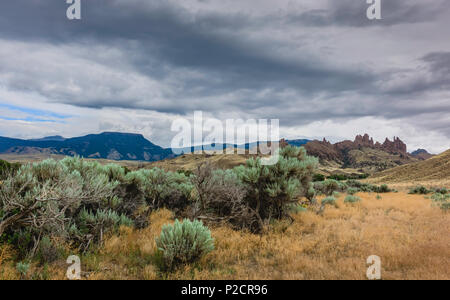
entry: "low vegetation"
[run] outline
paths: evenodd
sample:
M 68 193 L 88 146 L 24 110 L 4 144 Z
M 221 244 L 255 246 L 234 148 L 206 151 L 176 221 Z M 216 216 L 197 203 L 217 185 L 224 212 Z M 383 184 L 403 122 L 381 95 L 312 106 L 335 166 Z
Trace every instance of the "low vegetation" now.
M 332 196 L 329 196 L 321 200 L 322 207 L 326 205 L 336 205 L 336 198 Z
M 361 182 L 356 180 L 339 181 L 332 179 L 328 179 L 323 182 L 314 182 L 314 188 L 317 193 L 327 195 L 331 195 L 335 192 L 345 192 L 352 195 L 359 192 L 368 192 L 381 193 L 396 192 L 385 184 L 379 185 L 379 186 Z
M 8 176 L 13 175 L 15 174 L 20 167 L 20 164 L 18 163 L 10 163 L 4 160 L 0 160 L 0 180 L 3 180 L 7 178 Z
M 182 208 L 187 202 L 193 188 L 188 178 L 182 174 L 168 173 L 158 169 L 137 171 L 126 173 L 124 168 L 114 165 L 103 166 L 95 162 L 90 162 L 77 158 L 66 158 L 60 161 L 48 160 L 39 163 L 23 165 L 15 174 L 7 177 L 0 186 L 0 241 L 14 246 L 22 259 L 35 257 L 39 253 L 53 253 L 64 252 L 60 248 L 65 246 L 75 248 L 85 252 L 95 245 L 101 244 L 105 235 L 116 232 L 120 226 L 131 226 L 144 227 L 151 210 L 163 207 L 174 209 Z M 57 258 L 57 255 L 41 255 L 45 257 Z
M 160 252 L 163 259 L 163 270 L 172 270 L 177 266 L 194 262 L 198 260 L 206 254 L 214 250 L 214 240 L 212 239 L 210 230 L 202 224 L 202 222 L 195 220 L 192 222 L 189 220 L 185 220 L 180 223 L 177 219 L 173 225 L 167 225 L 163 226 L 161 234 L 156 240 L 156 244 Z
M 344 200 L 345 203 L 355 203 L 361 201 L 361 198 L 357 196 L 351 195 L 347 195 Z
M 70 248 L 85 252 L 103 244 L 105 236 L 116 233 L 121 226 L 144 228 L 148 225 L 148 216 L 154 210 L 165 208 L 172 210 L 177 216 L 192 219 L 203 220 L 208 223 L 228 223 L 238 229 L 247 229 L 255 233 L 262 232 L 265 226 L 275 219 L 291 218 L 289 214 L 290 205 L 295 204 L 299 197 L 313 198 L 315 194 L 311 181 L 317 163 L 317 159 L 307 156 L 304 148 L 286 147 L 280 153 L 280 158 L 277 164 L 268 166 L 262 164 L 261 159 L 250 159 L 245 166 L 241 166 L 228 171 L 214 170 L 209 165 L 202 165 L 190 176 L 180 172 L 166 172 L 159 168 L 131 171 L 114 164 L 105 165 L 77 158 L 66 158 L 60 161 L 50 160 L 21 166 L 14 174 L 9 174 L 0 186 L 0 241 L 13 246 L 18 250 L 20 259 L 31 259 L 39 255 L 43 262 L 59 258 L 58 254 Z
M 442 210 L 446 211 L 450 210 L 450 193 L 435 192 L 431 197 L 432 200 L 434 204 L 441 208 Z
M 278 164 L 265 166 L 260 159 L 250 158 L 246 165 L 227 170 L 218 170 L 204 163 L 191 172 L 167 172 L 158 168 L 132 171 L 114 164 L 105 165 L 77 158 L 66 158 L 59 161 L 49 160 L 38 163 L 22 165 L 6 173 L 0 187 L 0 279 L 63 279 L 65 274 L 56 266 L 70 254 L 78 254 L 90 279 L 307 279 L 358 278 L 366 273 L 355 273 L 356 261 L 346 263 L 339 261 L 344 258 L 361 259 L 376 252 L 385 255 L 391 278 L 397 278 L 410 271 L 413 278 L 419 272 L 426 277 L 448 276 L 433 259 L 441 258 L 441 245 L 437 239 L 432 250 L 425 248 L 425 235 L 443 231 L 448 221 L 449 194 L 445 188 L 435 189 L 430 201 L 443 210 L 436 209 L 424 198 L 421 203 L 415 195 L 398 195 L 386 185 L 373 185 L 352 179 L 343 181 L 328 179 L 318 182 L 313 181 L 318 162 L 302 148 L 286 147 L 281 150 Z M 415 266 L 417 253 L 430 255 L 433 262 L 433 273 L 424 267 Z M 419 218 L 417 233 L 409 227 L 403 231 L 398 228 Z M 406 241 L 419 241 L 407 248 L 393 237 Z M 388 243 L 393 243 L 394 252 L 385 252 Z M 383 226 L 383 230 L 373 231 L 370 226 Z M 406 249 L 416 249 L 402 259 Z M 374 245 L 381 239 L 386 246 Z M 386 223 L 394 226 L 390 232 Z M 422 213 L 416 214 L 418 207 Z
M 412 194 L 421 194 L 423 195 L 431 193 L 431 190 L 429 190 L 425 187 L 420 185 L 421 186 L 417 186 L 410 189 L 409 193 Z

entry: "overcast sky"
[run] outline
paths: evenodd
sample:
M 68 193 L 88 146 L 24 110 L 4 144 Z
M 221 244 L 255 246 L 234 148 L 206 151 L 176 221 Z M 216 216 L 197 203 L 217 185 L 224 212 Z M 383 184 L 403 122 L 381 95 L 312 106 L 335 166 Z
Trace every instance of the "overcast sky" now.
M 379 141 L 397 136 L 407 143 L 409 152 L 421 147 L 438 154 L 450 147 L 450 0 L 382 0 L 382 20 L 367 20 L 365 0 L 81 0 L 82 19 L 69 21 L 66 16 L 66 0 L 15 0 L 0 2 L 0 135 L 23 138 L 34 138 L 52 135 L 74 136 L 105 131 L 116 131 L 141 133 L 157 145 L 168 146 L 174 133 L 169 130 L 172 120 L 181 116 L 191 118 L 194 110 L 202 110 L 207 115 L 221 119 L 234 118 L 280 118 L 281 135 L 288 138 L 327 138 L 332 140 L 353 139 L 356 134 L 368 133 Z

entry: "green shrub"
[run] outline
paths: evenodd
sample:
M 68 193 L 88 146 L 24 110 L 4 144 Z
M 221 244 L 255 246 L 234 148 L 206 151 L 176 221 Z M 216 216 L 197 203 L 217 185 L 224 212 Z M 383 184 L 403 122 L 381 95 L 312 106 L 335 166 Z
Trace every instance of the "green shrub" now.
M 381 200 L 383 198 L 378 194 L 377 193 L 376 198 L 377 200 Z
M 125 177 L 125 182 L 127 186 L 137 190 L 136 192 L 141 194 L 147 204 L 153 209 L 157 209 L 165 207 L 174 210 L 181 210 L 188 206 L 190 203 L 191 192 L 194 188 L 186 174 L 174 172 L 167 172 L 158 168 L 154 168 L 152 169 L 140 169 L 140 170 L 128 173 Z
M 182 170 L 178 170 L 177 173 L 179 173 L 183 174 L 188 177 L 189 177 L 194 174 L 193 173 L 191 170 L 187 170 L 181 169 Z
M 116 212 L 112 210 L 104 210 L 100 209 L 95 212 L 89 211 L 83 208 L 79 214 L 75 224 L 72 225 L 70 234 L 78 236 L 88 236 L 95 242 L 101 242 L 103 235 L 109 232 L 116 232 L 120 226 L 126 226 L 131 227 L 134 225 L 133 221 L 124 215 L 120 215 Z
M 321 174 L 317 174 L 319 173 L 313 175 L 313 182 L 323 182 L 325 180 L 325 176 Z
M 329 178 L 327 179 L 339 181 L 347 180 L 349 178 L 346 175 L 342 174 L 333 174 L 327 177 Z
M 327 195 L 332 195 L 334 191 L 339 191 L 341 186 L 339 182 L 337 180 L 331 179 L 327 179 L 324 183 L 324 193 Z
M 450 209 L 450 202 L 444 202 L 446 203 L 442 203 L 440 206 L 441 209 L 445 211 L 449 211 Z
M 336 205 L 336 199 L 334 198 L 335 197 L 329 196 L 325 198 L 321 201 L 321 203 L 323 206 L 326 205 Z
M 436 188 L 432 190 L 435 192 L 433 193 L 437 193 L 444 194 L 444 195 L 449 193 L 448 189 L 446 188 Z
M 431 199 L 435 202 L 445 202 L 450 199 L 450 194 L 444 194 L 438 193 L 434 193 L 431 197 Z
M 0 160 L 0 180 L 3 180 L 7 178 L 8 176 L 13 175 L 17 172 L 20 167 L 20 164 L 18 163 L 10 163 L 6 161 L 2 160 Z
M 341 194 L 339 193 L 341 192 L 336 191 L 335 190 L 332 194 L 333 197 L 338 198 L 339 198 Z
M 315 182 L 313 186 L 314 188 L 318 193 L 330 196 L 335 192 L 344 192 L 347 188 L 347 187 L 346 183 L 337 181 L 337 180 L 332 179 L 328 179 L 323 182 Z
M 288 146 L 279 150 L 279 158 L 276 164 L 270 165 L 263 165 L 260 159 L 250 159 L 245 166 L 240 166 L 233 169 L 236 174 L 245 187 L 247 192 L 244 200 L 247 206 L 254 215 L 254 228 L 250 228 L 254 232 L 258 232 L 262 230 L 265 221 L 272 218 L 279 219 L 288 217 L 288 208 L 289 204 L 295 203 L 299 198 L 304 196 L 310 199 L 314 199 L 315 193 L 312 182 L 312 177 L 317 167 L 318 162 L 317 158 L 307 156 L 306 149 Z
M 20 262 L 16 264 L 16 270 L 20 273 L 22 277 L 25 277 L 29 271 L 30 265 L 29 263 L 21 262 Z
M 383 184 L 378 188 L 379 189 L 375 192 L 382 193 L 387 193 L 391 191 L 388 186 L 389 185 Z
M 356 188 L 351 187 L 349 188 L 348 188 L 346 192 L 350 195 L 353 195 L 357 193 L 358 191 L 358 189 Z
M 339 181 L 351 180 L 358 179 L 364 179 L 368 177 L 370 175 L 368 174 L 333 174 L 329 176 L 328 175 L 328 179 L 331 179 Z
M 384 184 L 380 186 L 370 184 L 361 182 L 356 180 L 347 180 L 346 184 L 348 188 L 355 188 L 360 192 L 365 192 L 386 193 L 394 191 L 387 186 L 389 185 Z
M 347 195 L 344 200 L 345 203 L 355 203 L 361 201 L 361 198 L 357 196 L 351 195 Z
M 60 258 L 61 254 L 60 250 L 58 248 L 51 240 L 48 236 L 44 236 L 41 240 L 36 254 L 37 258 L 40 262 L 42 264 L 48 263 L 49 262 L 53 262 Z
M 303 206 L 299 204 L 293 204 L 289 206 L 289 211 L 295 214 L 297 214 L 301 212 L 306 212 L 307 210 L 308 209 Z
M 417 186 L 416 186 L 410 189 L 409 194 L 428 194 L 432 192 L 425 187 L 421 185 Z
M 204 255 L 214 250 L 214 241 L 208 228 L 203 226 L 202 222 L 196 220 L 192 221 L 186 219 L 181 224 L 177 219 L 173 225 L 167 225 L 163 226 L 161 234 L 156 240 L 157 249 L 162 252 L 163 260 L 165 269 L 170 270 L 182 264 L 186 264 L 194 262 L 199 259 Z
M 123 180 L 124 171 L 120 167 L 111 165 L 103 166 L 96 162 L 86 161 L 76 157 L 72 158 L 66 158 L 60 161 L 48 160 L 32 164 L 22 165 L 14 176 L 10 175 L 0 184 L 0 236 L 9 243 L 16 247 L 21 257 L 37 256 L 42 262 L 53 259 L 57 254 L 57 249 L 49 242 L 55 238 L 62 242 L 72 243 L 83 248 L 92 242 L 91 236 L 97 236 L 97 230 L 107 231 L 108 223 L 106 219 L 102 219 L 107 211 L 107 216 L 122 215 L 118 212 L 111 213 L 113 209 L 117 209 L 121 200 L 115 193 L 119 180 Z M 83 224 L 83 214 L 88 210 L 98 218 L 94 224 Z M 125 216 L 120 216 L 121 220 L 125 222 Z M 131 220 L 126 218 L 127 224 L 131 224 Z M 130 211 L 129 217 L 134 216 Z M 77 230 L 84 226 L 83 230 Z
M 442 210 L 447 211 L 450 209 L 450 194 L 434 193 L 431 197 L 432 200 L 434 205 L 436 205 L 442 209 Z

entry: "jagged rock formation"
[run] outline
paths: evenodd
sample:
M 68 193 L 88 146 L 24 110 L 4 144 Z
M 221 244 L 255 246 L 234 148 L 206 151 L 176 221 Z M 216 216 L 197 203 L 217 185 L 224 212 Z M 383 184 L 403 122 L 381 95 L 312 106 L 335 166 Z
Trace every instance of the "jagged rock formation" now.
M 405 143 L 401 141 L 397 136 L 392 141 L 387 138 L 383 143 L 376 142 L 367 134 L 357 136 L 353 141 L 347 140 L 333 144 L 325 139 L 321 141 L 313 141 L 306 144 L 305 147 L 309 154 L 318 157 L 322 163 L 332 162 L 340 165 L 344 168 L 355 168 L 367 173 L 371 173 L 415 161 L 418 159 L 407 153 L 407 147 Z
M 376 149 L 380 149 L 387 152 L 392 153 L 401 153 L 406 154 L 407 152 L 407 147 L 405 143 L 401 141 L 399 137 L 394 137 L 393 141 L 390 141 L 387 137 L 385 140 L 383 144 L 381 144 L 378 142 L 374 143 L 374 142 L 373 138 L 370 138 L 368 134 L 364 134 L 364 136 L 358 135 L 355 139 L 353 143 L 353 146 L 363 147 L 367 147 Z

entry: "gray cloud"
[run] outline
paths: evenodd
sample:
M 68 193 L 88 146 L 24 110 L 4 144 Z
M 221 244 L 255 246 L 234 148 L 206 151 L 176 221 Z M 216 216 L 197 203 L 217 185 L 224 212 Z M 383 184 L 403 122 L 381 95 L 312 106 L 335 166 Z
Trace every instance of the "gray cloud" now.
M 180 79 L 177 85 L 182 95 L 176 93 L 175 98 L 197 98 L 218 96 L 235 91 L 254 91 L 269 87 L 275 94 L 291 88 L 309 95 L 322 91 L 337 92 L 358 89 L 374 78 L 368 69 L 340 69 L 322 64 L 319 57 L 305 52 L 305 58 L 299 57 L 293 61 L 269 50 L 291 45 L 281 43 L 269 44 L 267 40 L 253 41 L 246 40 L 245 36 L 230 34 L 247 24 L 245 16 L 197 15 L 157 0 L 155 5 L 140 7 L 135 5 L 145 3 L 137 0 L 128 5 L 118 1 L 98 1 L 87 2 L 86 14 L 79 25 L 60 18 L 63 6 L 46 1 L 34 1 L 32 7 L 25 5 L 18 0 L 3 9 L 15 11 L 10 18 L 1 22 L 15 25 L 2 32 L 4 36 L 55 44 L 76 42 L 83 46 L 87 43 L 102 44 L 106 47 L 114 47 L 133 54 L 125 58 L 133 70 L 144 76 L 163 81 L 174 73 L 187 70 L 203 73 L 198 77 L 187 76 Z M 42 88 L 35 87 L 48 96 L 67 103 L 91 107 L 117 106 L 131 108 L 141 108 L 180 113 L 187 109 L 196 106 L 194 101 L 186 105 L 155 103 L 150 99 L 137 99 L 122 97 L 114 101 L 87 95 L 81 100 L 76 92 L 72 95 L 65 93 L 45 93 Z M 50 17 L 31 18 L 27 8 L 35 12 L 39 6 L 39 11 L 53 12 Z M 248 100 L 242 102 L 243 108 L 249 109 L 265 103 Z M 112 91 L 105 95 L 120 94 L 120 85 L 106 87 Z M 33 83 L 22 81 L 15 85 L 16 88 L 37 84 L 32 78 Z M 173 96 L 169 93 L 160 96 L 169 102 Z M 272 102 L 274 98 L 267 98 L 260 101 Z M 18 13 L 22 18 L 11 17 Z M 90 88 L 80 87 L 86 90 Z
M 401 0 L 386 0 L 382 1 L 382 21 L 376 21 L 370 20 L 366 17 L 366 13 L 369 6 L 366 1 L 344 0 L 336 1 L 330 0 L 328 9 L 312 9 L 305 12 L 297 13 L 287 13 L 284 19 L 290 22 L 308 26 L 342 26 L 355 27 L 378 26 L 389 26 L 401 24 L 411 24 L 431 21 L 435 20 L 436 16 L 448 10 L 450 6 L 447 1 L 439 0 L 426 1 L 412 0 L 407 1 Z
M 318 120 L 331 120 L 342 122 L 353 119 L 372 117 L 388 120 L 404 120 L 409 124 L 435 131 L 450 138 L 450 128 L 446 114 L 450 113 L 449 98 L 450 45 L 445 43 L 445 27 L 448 23 L 449 1 L 383 1 L 383 21 L 369 21 L 366 17 L 367 2 L 351 0 L 328 1 L 320 5 L 313 1 L 298 7 L 283 3 L 242 1 L 234 5 L 243 7 L 232 10 L 221 9 L 219 2 L 187 1 L 182 4 L 173 1 L 115 0 L 82 1 L 82 21 L 68 21 L 65 16 L 66 3 L 59 0 L 17 0 L 0 2 L 0 85 L 11 91 L 39 94 L 50 103 L 66 104 L 98 111 L 102 109 L 122 109 L 159 112 L 171 115 L 186 115 L 195 110 L 202 110 L 217 116 L 238 115 L 242 117 L 279 118 L 283 126 L 302 126 Z M 138 125 L 126 126 L 113 120 L 102 121 L 98 128 L 144 130 Z M 163 129 L 168 122 L 147 123 L 143 117 L 142 123 L 162 131 L 156 137 L 161 138 L 167 135 Z M 405 26 L 411 26 L 412 37 L 405 42 Z M 430 44 L 420 43 L 421 38 L 431 40 Z M 382 49 L 374 55 L 370 48 Z

